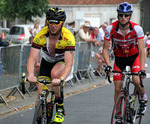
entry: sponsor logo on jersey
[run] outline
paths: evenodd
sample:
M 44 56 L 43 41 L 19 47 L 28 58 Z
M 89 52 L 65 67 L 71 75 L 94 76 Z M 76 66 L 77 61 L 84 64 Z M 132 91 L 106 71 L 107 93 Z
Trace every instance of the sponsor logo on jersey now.
M 68 40 L 67 45 L 71 45 L 71 41 L 69 41 Z
M 105 34 L 105 35 L 108 39 L 109 36 L 109 33 L 106 29 Z
M 69 41 L 68 40 L 65 36 L 64 39 L 65 41 Z
M 34 43 L 39 44 L 40 41 L 39 38 L 35 38 L 37 39 L 34 39 Z
M 132 69 L 138 68 L 139 69 L 141 67 L 137 66 L 133 66 Z

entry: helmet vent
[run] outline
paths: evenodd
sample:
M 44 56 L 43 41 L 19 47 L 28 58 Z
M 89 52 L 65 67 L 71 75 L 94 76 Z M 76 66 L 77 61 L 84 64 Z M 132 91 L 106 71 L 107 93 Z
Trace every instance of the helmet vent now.
M 130 10 L 131 8 L 131 6 L 129 6 L 128 5 L 127 10 Z

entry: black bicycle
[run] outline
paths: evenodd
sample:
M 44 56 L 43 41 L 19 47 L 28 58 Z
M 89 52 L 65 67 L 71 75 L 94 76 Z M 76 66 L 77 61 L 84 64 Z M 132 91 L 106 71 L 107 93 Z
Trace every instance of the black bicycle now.
M 52 84 L 50 80 L 49 82 L 49 78 L 44 76 L 39 76 L 36 83 L 38 83 L 42 85 L 43 85 L 42 91 L 42 95 L 41 93 L 40 98 L 37 105 L 35 106 L 35 110 L 34 114 L 33 123 L 31 124 L 60 124 L 62 123 L 57 123 L 53 122 L 53 111 L 55 103 L 55 97 L 54 92 L 52 88 L 53 87 L 55 86 L 53 85 Z M 64 82 L 65 81 L 61 80 L 60 85 L 60 90 L 62 96 L 63 94 L 63 90 Z M 51 98 L 49 102 L 48 101 L 47 96 L 49 92 L 51 97 Z M 40 115 L 41 119 L 39 121 L 39 117 Z
M 117 124 L 115 123 L 119 120 L 123 122 L 120 123 L 127 124 L 132 124 L 136 123 L 141 124 L 142 116 L 144 115 L 140 114 L 139 116 L 138 112 L 137 114 L 139 105 L 140 100 L 139 95 L 135 87 L 133 88 L 132 93 L 130 93 L 131 91 L 129 88 L 130 84 L 133 83 L 131 78 L 133 74 L 134 75 L 138 75 L 140 78 L 140 83 L 143 88 L 143 83 L 141 77 L 138 73 L 133 73 L 130 71 L 116 71 L 114 70 L 111 72 L 115 73 L 119 73 L 123 74 L 122 79 L 124 85 L 123 88 L 120 93 L 114 105 L 111 118 L 111 124 Z M 108 80 L 111 84 L 110 76 L 108 76 Z

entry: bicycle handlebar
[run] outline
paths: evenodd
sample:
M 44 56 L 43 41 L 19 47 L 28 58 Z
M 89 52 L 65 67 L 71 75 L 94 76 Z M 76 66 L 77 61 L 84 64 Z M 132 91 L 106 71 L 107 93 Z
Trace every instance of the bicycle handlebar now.
M 43 85 L 50 84 L 51 84 L 52 87 L 59 86 L 60 86 L 60 89 L 61 97 L 64 97 L 63 91 L 64 81 L 65 80 L 61 79 L 60 84 L 56 85 L 52 85 L 52 81 L 42 80 L 37 79 L 36 83 L 38 83 L 39 82 L 45 84 Z
M 52 81 L 42 80 L 37 79 L 36 83 L 40 83 L 38 82 L 45 84 L 43 85 L 50 84 L 55 87 L 56 86 L 63 86 L 63 84 L 64 80 L 62 78 L 60 84 L 56 85 L 52 85 Z
M 128 71 L 118 71 L 112 70 L 113 73 L 120 73 L 124 75 L 138 75 L 140 79 L 140 83 L 141 87 L 144 87 L 142 79 L 142 76 L 137 73 L 135 73 Z M 108 77 L 108 82 L 111 83 L 113 82 L 110 80 L 110 74 L 109 76 L 107 72 L 106 77 L 107 79 Z

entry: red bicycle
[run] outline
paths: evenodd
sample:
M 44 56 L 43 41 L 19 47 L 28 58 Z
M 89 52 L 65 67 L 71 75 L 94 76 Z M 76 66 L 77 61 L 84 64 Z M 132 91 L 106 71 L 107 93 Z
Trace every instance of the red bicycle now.
M 139 106 L 139 104 L 140 100 L 139 95 L 135 87 L 133 86 L 130 90 L 129 88 L 130 84 L 132 84 L 133 83 L 131 78 L 133 74 L 134 75 L 138 75 L 140 78 L 140 83 L 143 88 L 143 83 L 141 79 L 141 76 L 137 73 L 133 73 L 129 71 L 114 71 L 114 70 L 111 72 L 115 73 L 119 73 L 123 74 L 122 78 L 123 84 L 124 85 L 123 88 L 120 93 L 114 105 L 111 118 L 111 124 L 118 124 L 118 120 L 120 120 L 120 123 L 123 124 L 132 124 L 136 123 L 141 124 L 142 116 L 144 115 L 140 114 L 141 115 L 137 114 Z M 110 76 L 108 76 L 108 80 L 111 84 L 110 77 Z M 131 90 L 132 90 L 132 94 L 131 91 Z

